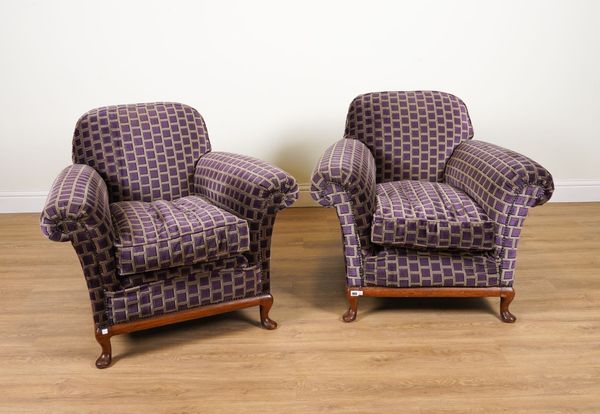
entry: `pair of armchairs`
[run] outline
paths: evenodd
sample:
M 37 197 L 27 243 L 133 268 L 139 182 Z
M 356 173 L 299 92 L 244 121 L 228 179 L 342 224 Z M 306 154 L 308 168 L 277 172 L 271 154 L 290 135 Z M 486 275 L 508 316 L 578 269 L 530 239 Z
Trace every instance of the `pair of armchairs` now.
M 154 103 L 105 107 L 89 111 L 78 120 L 73 139 L 73 165 L 65 168 L 54 182 L 41 216 L 41 232 L 53 241 L 71 241 L 81 263 L 92 306 L 96 339 L 103 350 L 95 363 L 98 368 L 107 368 L 112 360 L 111 336 L 258 305 L 262 327 L 274 330 L 278 325 L 268 317 L 272 302 L 269 268 L 271 235 L 277 212 L 291 205 L 299 195 L 295 179 L 281 169 L 254 158 L 227 153 L 212 152 L 204 120 L 195 109 L 176 103 Z M 512 287 L 517 242 L 528 208 L 547 201 L 553 191 L 551 174 L 526 157 L 490 144 L 470 140 L 473 134 L 466 108 L 458 98 L 441 92 L 386 92 L 358 96 L 350 106 L 345 137 L 326 151 L 313 175 L 312 196 L 322 205 L 336 208 L 342 229 L 346 267 L 347 294 L 350 304 L 343 320 L 355 320 L 359 296 L 501 296 L 501 318 L 509 323 L 515 320 L 507 308 L 514 294 Z

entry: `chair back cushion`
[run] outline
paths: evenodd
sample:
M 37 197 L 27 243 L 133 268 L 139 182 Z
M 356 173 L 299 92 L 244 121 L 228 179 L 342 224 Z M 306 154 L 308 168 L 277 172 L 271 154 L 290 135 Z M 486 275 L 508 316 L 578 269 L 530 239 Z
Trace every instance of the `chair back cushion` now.
M 77 164 L 87 164 L 97 170 L 107 184 L 110 201 L 137 201 L 172 200 L 189 195 L 196 163 L 200 156 L 210 151 L 210 144 L 205 124 L 201 116 L 194 108 L 178 103 L 144 103 L 103 107 L 89 111 L 80 118 L 75 129 L 73 141 L 73 162 Z
M 423 180 L 442 183 L 445 165 L 457 144 L 473 137 L 473 130 L 466 106 L 459 98 L 448 93 L 431 91 L 406 91 L 369 93 L 359 96 L 352 101 L 347 117 L 345 136 L 359 140 L 369 147 L 375 159 L 377 168 L 376 179 L 377 183 L 401 180 Z

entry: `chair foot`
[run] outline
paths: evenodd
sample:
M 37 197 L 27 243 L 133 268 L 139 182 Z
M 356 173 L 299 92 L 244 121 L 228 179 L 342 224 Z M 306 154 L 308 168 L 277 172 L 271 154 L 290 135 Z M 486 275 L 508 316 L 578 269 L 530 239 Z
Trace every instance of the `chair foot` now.
M 268 330 L 273 330 L 277 328 L 277 323 L 271 319 L 270 319 L 268 315 L 273 303 L 273 297 L 269 293 L 266 297 L 262 299 L 259 306 L 260 310 L 260 314 L 261 324 L 262 327 Z
M 351 322 L 355 320 L 357 316 L 358 304 L 358 297 L 356 296 L 351 296 L 350 294 L 350 290 L 347 290 L 347 295 L 346 295 L 349 303 L 349 307 L 345 313 L 343 315 L 342 320 L 347 323 Z
M 501 297 L 500 308 L 500 312 L 501 320 L 506 323 L 513 323 L 516 321 L 516 317 L 509 311 L 509 306 L 514 298 L 515 294 L 514 289 L 511 288 L 510 290 L 503 291 Z
M 96 341 L 100 344 L 102 351 L 101 355 L 97 359 L 95 364 L 98 369 L 103 369 L 109 367 L 111 363 L 112 359 L 112 351 L 110 339 L 112 335 L 111 336 L 110 330 L 103 334 L 101 328 L 97 328 L 95 333 Z

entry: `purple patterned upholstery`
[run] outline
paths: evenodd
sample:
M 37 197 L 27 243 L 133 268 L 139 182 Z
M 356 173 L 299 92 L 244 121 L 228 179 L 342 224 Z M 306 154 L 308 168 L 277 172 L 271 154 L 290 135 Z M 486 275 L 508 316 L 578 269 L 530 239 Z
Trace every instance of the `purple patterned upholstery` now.
M 295 179 L 284 171 L 265 162 L 252 157 L 222 152 L 212 152 L 202 157 L 197 164 L 194 183 L 194 191 L 207 199 L 213 204 L 242 218 L 248 222 L 250 233 L 250 250 L 248 254 L 251 258 L 251 263 L 262 263 L 262 280 L 263 286 L 267 291 L 270 287 L 270 244 L 275 218 L 278 211 L 291 205 L 298 198 L 298 187 Z
M 41 230 L 45 236 L 54 241 L 69 241 L 77 231 L 83 228 L 97 228 L 99 234 L 104 235 L 103 245 L 111 246 L 111 238 L 112 228 L 110 210 L 108 199 L 107 187 L 102 179 L 94 169 L 85 165 L 74 165 L 64 168 L 54 182 L 48 197 L 45 208 L 41 217 Z
M 498 267 L 494 255 L 490 253 L 482 253 L 430 250 L 415 250 L 400 248 L 386 247 L 371 255 L 366 256 L 364 272 L 364 286 L 402 287 L 481 287 L 498 285 Z
M 372 223 L 371 238 L 373 243 L 389 246 L 401 246 L 406 247 L 469 250 L 489 250 L 494 248 L 495 222 L 489 219 L 485 213 L 467 194 L 447 184 L 422 181 L 404 180 L 377 184 L 377 204 Z
M 375 163 L 372 155 L 367 147 L 359 141 L 351 139 L 342 139 L 327 149 L 319 161 L 312 177 L 311 194 L 314 199 L 325 207 L 335 207 L 342 229 L 342 240 L 344 246 L 347 282 L 349 286 L 362 286 L 362 278 L 363 258 L 370 245 L 370 232 L 372 216 L 375 205 Z
M 542 204 L 549 200 L 554 190 L 552 175 L 536 162 L 522 155 L 495 145 L 479 141 L 469 141 L 458 146 L 447 164 L 445 178 L 447 183 L 466 192 L 473 200 L 479 204 L 489 217 L 498 224 L 495 240 L 497 258 L 500 268 L 502 286 L 512 286 L 516 261 L 516 252 L 521 230 L 529 208 Z
M 247 258 L 243 255 L 237 255 L 213 261 L 168 268 L 130 275 L 126 275 L 119 278 L 121 283 L 121 288 L 130 288 L 158 281 L 163 281 L 188 276 L 193 276 L 199 274 L 206 274 L 221 270 L 230 268 L 239 269 L 249 267 Z
M 473 132 L 466 106 L 455 96 L 440 92 L 419 91 L 415 92 L 378 92 L 359 96 L 351 103 L 346 123 L 346 137 L 326 150 L 313 173 L 311 192 L 314 199 L 324 206 L 336 208 L 342 229 L 348 286 L 420 287 L 431 286 L 511 286 L 513 282 L 517 243 L 529 207 L 541 204 L 549 199 L 553 191 L 552 177 L 543 167 L 523 156 L 490 144 L 471 140 Z
M 205 305 L 258 295 L 262 292 L 260 266 L 256 265 L 248 268 L 230 268 L 209 272 L 198 273 L 165 280 L 161 280 L 117 291 L 107 293 L 107 311 L 109 323 L 121 323 Z
M 210 144 L 204 120 L 194 108 L 178 103 L 150 103 L 112 106 L 95 109 L 84 114 L 77 123 L 73 140 L 73 163 L 91 165 L 102 177 L 108 186 L 111 202 L 133 200 L 138 201 L 171 200 L 190 195 L 195 165 L 200 156 L 210 151 Z
M 346 122 L 345 137 L 357 139 L 367 145 L 374 157 L 377 168 L 376 179 L 378 183 L 390 181 L 409 180 L 443 181 L 444 167 L 454 148 L 461 142 L 469 139 L 474 135 L 466 105 L 458 98 L 448 93 L 429 91 L 416 91 L 414 92 L 383 92 L 363 94 L 353 100 L 349 109 Z
M 116 262 L 119 275 L 126 275 L 214 260 L 218 258 L 235 255 L 249 250 L 248 226 L 246 221 L 211 204 L 197 196 L 188 196 L 172 201 L 157 200 L 149 203 L 137 201 L 124 201 L 111 204 L 110 209 L 113 217 L 115 233 Z
M 97 172 L 89 166 L 76 164 L 65 168 L 54 181 L 40 219 L 42 233 L 51 240 L 60 242 L 71 241 L 81 264 L 88 289 L 92 307 L 94 321 L 98 324 L 106 323 L 105 305 L 105 291 L 118 289 L 119 283 L 115 269 L 115 262 L 113 252 L 113 232 L 110 215 L 107 187 Z
M 105 107 L 87 112 L 78 121 L 73 140 L 73 157 L 75 164 L 62 171 L 54 183 L 41 216 L 41 230 L 49 239 L 57 241 L 71 241 L 81 262 L 91 298 L 95 323 L 100 326 L 124 322 L 215 303 L 269 293 L 270 238 L 276 213 L 294 202 L 298 194 L 297 185 L 293 177 L 278 168 L 250 157 L 210 152 L 210 144 L 203 119 L 193 108 L 178 103 L 151 103 Z

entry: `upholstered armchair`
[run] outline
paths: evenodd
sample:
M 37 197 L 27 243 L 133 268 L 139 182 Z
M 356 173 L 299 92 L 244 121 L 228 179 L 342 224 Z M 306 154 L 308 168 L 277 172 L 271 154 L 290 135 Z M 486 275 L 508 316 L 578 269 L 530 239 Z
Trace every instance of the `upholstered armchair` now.
M 51 240 L 72 243 L 81 264 L 91 300 L 96 338 L 103 350 L 95 365 L 103 369 L 111 364 L 111 336 L 258 305 L 262 327 L 273 330 L 278 325 L 267 316 L 273 302 L 269 280 L 270 242 L 276 213 L 293 203 L 298 196 L 295 179 L 280 169 L 254 158 L 222 152 L 212 152 L 204 120 L 194 108 L 176 103 L 151 103 L 103 107 L 85 113 L 77 123 L 73 140 L 73 164 L 63 170 L 53 184 L 41 216 L 41 231 Z
M 359 296 L 397 297 L 410 296 L 500 296 L 500 315 L 503 322 L 515 322 L 508 307 L 514 296 L 513 285 L 519 236 L 529 209 L 549 200 L 554 190 L 551 174 L 540 165 L 525 156 L 489 143 L 472 140 L 473 130 L 466 106 L 459 98 L 443 92 L 418 91 L 369 93 L 359 96 L 351 103 L 346 122 L 345 136 L 326 150 L 313 173 L 311 194 L 322 206 L 335 208 L 341 225 L 346 269 L 348 308 L 342 319 L 348 323 L 356 319 Z

